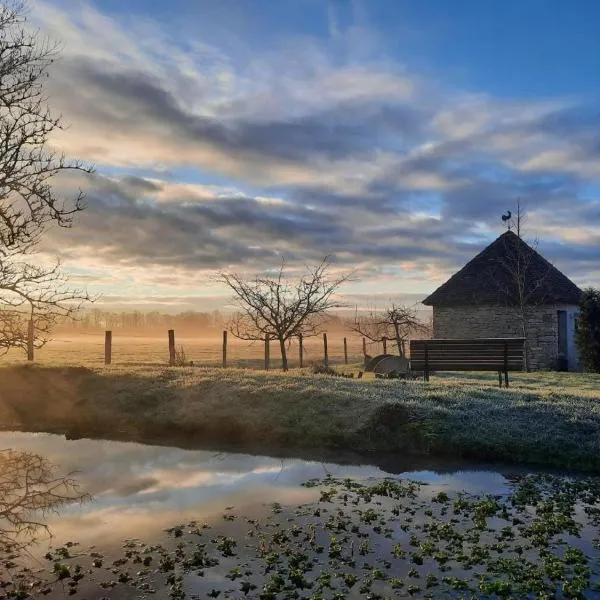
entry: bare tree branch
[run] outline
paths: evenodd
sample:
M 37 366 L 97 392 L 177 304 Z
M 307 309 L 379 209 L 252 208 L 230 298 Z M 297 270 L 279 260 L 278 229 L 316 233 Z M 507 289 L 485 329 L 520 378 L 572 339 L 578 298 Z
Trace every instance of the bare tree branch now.
M 288 370 L 286 344 L 291 338 L 301 334 L 306 337 L 317 333 L 321 323 L 319 318 L 331 309 L 340 308 L 345 305 L 334 298 L 335 292 L 351 275 L 345 274 L 335 277 L 329 276 L 330 264 L 327 256 L 319 264 L 307 268 L 307 272 L 294 282 L 285 277 L 285 261 L 283 261 L 276 276 L 270 278 L 257 276 L 254 280 L 248 280 L 238 274 L 222 272 L 216 277 L 233 292 L 239 311 L 230 321 L 229 329 L 233 336 L 246 340 L 261 340 L 268 336 L 279 341 L 282 359 L 282 369 Z
M 44 458 L 36 454 L 8 449 L 0 451 L 0 551 L 19 552 L 33 543 L 40 532 L 48 534 L 48 529 L 42 520 L 49 512 L 55 512 L 64 506 L 73 502 L 82 502 L 89 499 L 88 495 L 80 492 L 77 482 L 69 476 L 63 477 L 55 475 L 55 468 Z
M 59 264 L 45 267 L 33 262 L 33 255 L 46 228 L 52 223 L 62 227 L 71 227 L 73 215 L 84 208 L 82 191 L 66 201 L 55 194 L 52 185 L 54 179 L 61 171 L 76 170 L 91 173 L 93 169 L 79 161 L 69 161 L 49 148 L 48 141 L 53 132 L 63 127 L 61 116 L 53 116 L 48 107 L 44 85 L 50 66 L 56 58 L 59 46 L 43 38 L 27 25 L 26 5 L 22 2 L 7 0 L 0 5 L 0 352 L 13 347 L 22 348 L 26 346 L 27 320 L 34 320 L 37 347 L 44 343 L 52 326 L 60 319 L 72 315 L 82 301 L 90 299 L 83 290 L 70 290 Z
M 350 329 L 373 342 L 379 342 L 384 339 L 395 340 L 399 356 L 405 356 L 405 345 L 410 336 L 417 333 L 424 333 L 428 331 L 427 325 L 418 319 L 416 307 L 410 307 L 393 304 L 391 306 L 379 312 L 372 309 L 367 315 L 359 315 L 357 310 L 354 321 Z
M 523 223 L 526 218 L 526 214 L 518 200 L 517 205 L 516 217 L 508 220 L 507 226 L 510 231 L 514 227 L 518 243 L 505 243 L 504 251 L 491 267 L 487 274 L 491 285 L 495 286 L 499 293 L 500 300 L 508 306 L 515 307 L 522 336 L 525 340 L 524 354 L 526 371 L 531 371 L 529 316 L 536 306 L 545 304 L 547 300 L 546 284 L 552 270 L 552 265 L 546 261 L 544 269 L 533 268 L 541 263 L 535 260 L 539 240 L 534 240 L 529 246 L 522 242 Z
M 29 257 L 13 254 L 0 256 L 0 353 L 4 353 L 13 348 L 27 351 L 28 325 L 29 321 L 33 321 L 34 331 L 34 348 L 41 348 L 49 339 L 49 335 L 53 327 L 66 319 L 74 317 L 84 302 L 94 300 L 83 290 L 69 288 L 66 276 L 62 273 L 59 262 L 51 266 L 34 265 L 24 260 Z
M 0 254 L 3 248 L 27 249 L 37 242 L 47 223 L 52 222 L 68 228 L 72 222 L 72 216 L 83 208 L 84 195 L 81 191 L 68 202 L 57 197 L 52 188 L 52 180 L 60 171 L 75 170 L 91 172 L 92 168 L 79 161 L 71 161 L 49 149 L 47 141 L 55 130 L 64 128 L 61 117 L 52 115 L 48 107 L 44 84 L 50 66 L 56 59 L 59 47 L 26 26 L 26 14 L 24 2 L 11 1 L 0 4 Z

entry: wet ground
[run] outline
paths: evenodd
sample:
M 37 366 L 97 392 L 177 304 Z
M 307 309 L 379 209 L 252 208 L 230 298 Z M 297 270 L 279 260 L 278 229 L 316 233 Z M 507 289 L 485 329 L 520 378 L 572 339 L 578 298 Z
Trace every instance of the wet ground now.
M 27 559 L 32 596 L 92 598 L 271 598 L 498 597 L 595 597 L 598 578 L 600 487 L 599 479 L 529 472 L 509 467 L 421 460 L 389 456 L 369 457 L 373 464 L 360 464 L 365 458 L 351 455 L 289 459 L 88 439 L 70 440 L 51 434 L 1 433 L 0 447 L 40 454 L 79 481 L 82 490 L 94 498 L 90 502 L 74 504 L 46 517 L 54 536 L 33 546 Z M 24 560 L 21 556 L 5 571 L 14 577 Z

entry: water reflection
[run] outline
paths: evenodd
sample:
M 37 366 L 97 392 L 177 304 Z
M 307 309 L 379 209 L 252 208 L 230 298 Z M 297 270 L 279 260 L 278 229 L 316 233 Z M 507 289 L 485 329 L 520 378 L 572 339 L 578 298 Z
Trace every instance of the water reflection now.
M 95 498 L 90 504 L 65 506 L 59 515 L 50 514 L 47 521 L 55 534 L 55 542 L 75 538 L 84 543 L 118 543 L 125 537 L 158 535 L 164 528 L 187 518 L 210 519 L 220 514 L 224 506 L 234 506 L 249 513 L 266 502 L 298 504 L 312 500 L 315 492 L 299 486 L 303 481 L 328 475 L 360 479 L 385 476 L 398 467 L 390 462 L 390 470 L 368 465 L 343 465 L 313 460 L 288 459 L 144 445 L 136 443 L 86 439 L 68 440 L 59 435 L 20 433 L 0 433 L 0 446 L 44 456 L 49 462 L 59 465 L 64 472 L 76 472 L 83 491 Z M 505 494 L 508 490 L 506 478 L 500 473 L 481 470 L 457 470 L 439 473 L 429 470 L 405 471 L 404 476 L 429 483 L 424 493 L 433 494 L 442 489 L 481 493 Z
M 0 551 L 7 553 L 20 552 L 37 541 L 41 535 L 48 537 L 49 530 L 44 518 L 48 514 L 56 513 L 62 508 L 74 502 L 81 503 L 88 498 L 87 494 L 80 492 L 78 483 L 75 479 L 58 475 L 55 466 L 41 455 L 25 450 L 5 449 L 0 451 Z
M 220 566 L 209 573 L 180 579 L 192 592 L 207 595 L 213 586 L 225 589 L 231 586 L 231 571 L 243 567 L 249 559 L 256 561 L 255 575 L 264 571 L 262 543 L 257 535 L 254 551 L 247 542 L 248 526 L 262 522 L 261 534 L 299 542 L 298 550 L 307 540 L 315 542 L 315 558 L 324 569 L 329 559 L 339 559 L 337 547 L 340 532 L 354 531 L 351 525 L 367 526 L 370 549 L 363 554 L 382 564 L 390 564 L 389 538 L 403 546 L 401 554 L 391 549 L 405 578 L 425 561 L 420 550 L 407 561 L 404 556 L 411 536 L 425 536 L 423 549 L 446 540 L 447 512 L 460 493 L 473 494 L 472 503 L 478 503 L 477 512 L 463 497 L 460 517 L 469 553 L 494 552 L 503 560 L 505 537 L 526 534 L 526 529 L 505 532 L 522 519 L 538 519 L 535 531 L 548 524 L 543 517 L 514 507 L 514 488 L 502 471 L 479 469 L 472 465 L 450 468 L 444 463 L 439 470 L 426 469 L 419 464 L 402 472 L 403 483 L 392 484 L 411 487 L 408 478 L 426 483 L 418 492 L 365 500 L 362 507 L 342 494 L 336 497 L 337 508 L 326 494 L 323 506 L 315 510 L 324 488 L 300 486 L 302 482 L 331 475 L 335 479 L 378 480 L 408 464 L 388 457 L 377 466 L 354 464 L 344 456 L 345 465 L 335 462 L 226 453 L 88 439 L 69 440 L 52 434 L 0 433 L 0 447 L 12 447 L 14 456 L 37 456 L 43 465 L 58 464 L 63 472 L 76 471 L 82 492 L 94 495 L 91 503 L 60 504 L 61 514 L 50 514 L 47 523 L 55 535 L 50 554 L 42 558 L 49 545 L 36 545 L 33 558 L 41 569 L 62 560 L 60 544 L 98 561 L 92 577 L 79 584 L 72 570 L 65 578 L 88 598 L 110 597 L 114 600 L 137 597 L 134 589 L 128 589 L 131 575 L 137 573 L 142 579 L 134 581 L 138 590 L 149 583 L 138 566 L 153 552 L 153 564 L 172 564 L 149 574 L 171 577 L 176 569 L 172 562 L 184 534 L 193 553 L 191 566 L 205 566 L 204 545 L 222 554 Z M 573 540 L 575 546 L 593 555 L 595 531 L 588 526 L 581 539 Z M 97 595 L 99 580 L 116 576 L 125 586 Z M 446 570 L 426 564 L 413 578 L 427 581 L 435 570 L 441 580 Z M 240 540 L 239 558 L 219 549 L 220 540 Z M 474 516 L 488 512 L 490 530 L 480 529 Z M 179 524 L 187 524 L 170 542 L 163 530 Z M 347 538 L 352 557 L 366 538 L 361 534 L 356 540 Z M 482 494 L 504 495 L 502 509 Z M 462 543 L 454 550 L 458 564 L 465 556 Z M 421 524 L 430 519 L 440 527 L 425 531 Z M 362 558 L 354 564 L 347 563 L 358 575 L 363 566 Z M 556 506 L 563 506 L 563 493 L 558 487 Z M 564 554 L 563 542 L 556 542 L 557 556 Z M 63 597 L 58 587 L 49 598 Z M 264 580 L 248 581 L 260 589 Z M 282 547 L 267 554 L 280 557 Z M 271 519 L 279 519 L 275 535 Z M 136 538 L 141 541 L 122 543 L 128 538 Z M 443 561 L 450 560 L 450 554 L 441 554 Z M 596 490 L 588 496 L 596 503 Z M 299 530 L 288 529 L 292 520 Z M 286 507 L 276 511 L 273 502 Z M 177 547 L 166 548 L 165 539 Z M 210 533 L 196 533 L 205 526 Z M 489 538 L 479 540 L 480 530 Z M 369 565 L 369 571 L 375 573 L 375 563 Z M 530 494 L 532 490 L 525 485 L 523 492 Z M 587 516 L 578 509 L 583 523 Z M 128 557 L 124 563 L 120 557 L 125 552 Z M 44 581 L 35 590 L 43 590 Z

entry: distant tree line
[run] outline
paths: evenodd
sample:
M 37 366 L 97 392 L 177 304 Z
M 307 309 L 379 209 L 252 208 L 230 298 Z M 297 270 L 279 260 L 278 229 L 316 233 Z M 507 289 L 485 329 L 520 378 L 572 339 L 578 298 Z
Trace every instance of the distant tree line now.
M 84 310 L 63 320 L 55 329 L 55 333 L 82 332 L 99 332 L 110 330 L 146 333 L 154 332 L 163 334 L 165 330 L 173 328 L 180 333 L 192 332 L 201 335 L 218 335 L 231 325 L 232 314 L 219 311 L 187 311 L 175 314 L 156 311 L 131 310 L 127 311 L 113 311 L 94 308 L 89 310 Z M 329 314 L 320 318 L 320 326 L 326 331 L 349 331 L 355 319 L 343 315 Z
M 73 331 L 86 332 L 98 332 L 106 330 L 112 330 L 148 332 L 150 331 L 161 332 L 171 328 L 179 330 L 184 334 L 187 330 L 199 333 L 206 333 L 217 332 L 223 329 L 228 318 L 218 311 L 206 312 L 188 311 L 175 314 L 164 313 L 157 311 L 144 312 L 140 310 L 122 311 L 113 311 L 94 308 L 80 313 L 64 320 L 56 330 L 63 332 Z

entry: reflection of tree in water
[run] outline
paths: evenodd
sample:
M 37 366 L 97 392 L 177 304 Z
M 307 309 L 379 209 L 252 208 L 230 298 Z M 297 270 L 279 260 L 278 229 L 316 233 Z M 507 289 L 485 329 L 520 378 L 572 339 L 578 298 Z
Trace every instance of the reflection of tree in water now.
M 43 457 L 32 453 L 10 450 L 0 450 L 0 546 L 9 548 L 13 551 L 23 549 L 35 541 L 39 532 L 49 534 L 47 526 L 42 519 L 50 512 L 55 512 L 65 505 L 77 501 L 86 500 L 86 495 L 79 492 L 77 481 L 69 477 L 57 477 L 55 467 Z
M 24 585 L 31 587 L 31 570 L 17 563 L 25 551 L 42 537 L 47 537 L 51 534 L 44 520 L 49 513 L 56 512 L 62 507 L 73 502 L 81 502 L 87 500 L 88 496 L 80 492 L 77 481 L 69 476 L 58 476 L 54 465 L 40 455 L 8 449 L 0 451 L 0 572 L 5 570 L 9 577 L 0 576 L 0 598 L 5 597 L 25 598 L 29 595 L 18 595 Z M 1 595 L 8 592 L 8 596 Z

